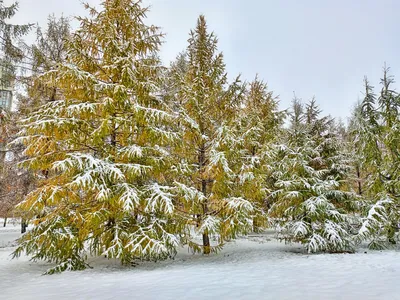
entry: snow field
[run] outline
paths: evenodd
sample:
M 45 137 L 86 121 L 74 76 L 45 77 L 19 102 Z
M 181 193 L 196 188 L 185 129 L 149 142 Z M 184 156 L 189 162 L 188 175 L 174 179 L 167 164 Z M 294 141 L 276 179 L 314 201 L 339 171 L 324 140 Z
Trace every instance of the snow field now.
M 286 245 L 275 240 L 270 235 L 257 235 L 240 239 L 227 244 L 221 253 L 209 256 L 193 255 L 182 249 L 175 259 L 153 263 L 142 263 L 135 267 L 123 267 L 115 260 L 97 258 L 90 261 L 93 268 L 78 272 L 69 272 L 48 276 L 40 275 L 52 265 L 42 262 L 36 263 L 30 262 L 26 256 L 16 260 L 11 260 L 10 255 L 13 249 L 11 241 L 19 236 L 19 226 L 10 225 L 0 230 L 0 295 L 0 299 L 161 299 L 305 299 L 400 299 L 400 288 L 398 284 L 400 272 L 400 251 L 372 251 L 361 249 L 355 254 L 329 254 L 307 255 L 299 245 Z

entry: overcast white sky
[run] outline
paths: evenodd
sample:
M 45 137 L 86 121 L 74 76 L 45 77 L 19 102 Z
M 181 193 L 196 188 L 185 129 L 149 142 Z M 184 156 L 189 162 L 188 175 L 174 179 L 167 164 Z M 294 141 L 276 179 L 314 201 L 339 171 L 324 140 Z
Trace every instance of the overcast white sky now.
M 294 90 L 299 97 L 306 101 L 315 95 L 324 112 L 345 119 L 356 101 L 361 95 L 363 76 L 367 75 L 374 85 L 378 86 L 381 70 L 385 60 L 392 69 L 392 73 L 400 76 L 399 47 L 400 19 L 398 15 L 400 8 L 400 1 L 396 0 L 243 0 L 144 0 L 144 3 L 152 6 L 148 21 L 161 27 L 167 35 L 161 54 L 166 64 L 187 46 L 188 31 L 194 27 L 199 14 L 205 14 L 210 28 L 219 36 L 219 48 L 224 54 L 228 72 L 232 78 L 240 72 L 244 79 L 251 80 L 257 74 L 268 82 L 270 89 L 280 96 L 282 108 L 286 108 L 292 99 Z M 48 14 L 69 16 L 86 14 L 80 0 L 19 0 L 20 10 L 16 19 L 20 22 L 33 22 L 45 25 Z M 101 0 L 86 0 L 91 4 L 98 5 Z

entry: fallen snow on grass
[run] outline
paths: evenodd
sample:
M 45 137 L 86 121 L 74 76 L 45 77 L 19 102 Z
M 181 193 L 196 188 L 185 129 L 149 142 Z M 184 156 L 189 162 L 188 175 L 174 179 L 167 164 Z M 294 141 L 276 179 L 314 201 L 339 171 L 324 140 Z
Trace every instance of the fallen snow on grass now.
M 143 263 L 136 267 L 121 267 L 119 263 L 113 260 L 97 259 L 91 261 L 93 269 L 77 272 L 69 272 L 48 276 L 41 275 L 50 265 L 43 263 L 32 263 L 25 257 L 12 261 L 9 256 L 14 247 L 0 247 L 0 298 L 5 299 L 223 299 L 361 299 L 400 299 L 400 288 L 398 284 L 400 272 L 400 253 L 396 251 L 374 252 L 363 250 L 355 254 L 308 255 L 304 253 L 298 245 L 285 245 L 264 236 L 254 236 L 246 239 L 240 239 L 227 245 L 222 253 L 210 256 L 192 255 L 184 251 L 173 260 L 156 263 Z M 0 230 L 0 241 L 7 235 L 6 231 Z M 18 237 L 18 229 L 8 231 Z

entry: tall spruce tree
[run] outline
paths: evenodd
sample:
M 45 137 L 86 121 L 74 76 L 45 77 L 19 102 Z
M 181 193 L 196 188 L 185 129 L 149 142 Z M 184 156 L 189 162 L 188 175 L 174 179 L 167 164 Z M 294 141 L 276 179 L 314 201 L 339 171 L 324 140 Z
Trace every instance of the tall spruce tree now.
M 177 101 L 179 109 L 179 124 L 182 136 L 174 149 L 177 162 L 175 166 L 176 198 L 177 216 L 180 220 L 179 224 L 184 224 L 183 242 L 195 251 L 208 254 L 221 248 L 225 241 L 251 229 L 251 215 L 253 211 L 253 204 L 244 198 L 238 186 L 234 168 L 238 162 L 239 156 L 236 150 L 238 141 L 235 134 L 234 125 L 243 94 L 243 87 L 238 80 L 229 85 L 222 54 L 217 52 L 217 39 L 214 34 L 208 32 L 204 16 L 200 16 L 195 29 L 191 31 L 187 51 L 187 64 L 184 68 L 185 72 L 178 71 L 175 75 L 181 78 Z M 211 236 L 215 236 L 217 242 L 213 245 L 211 241 Z M 201 234 L 202 242 L 196 239 L 196 233 Z
M 174 253 L 177 241 L 173 233 L 175 224 L 170 217 L 174 211 L 169 187 L 165 186 L 164 169 L 168 168 L 168 153 L 165 146 L 175 135 L 166 128 L 171 118 L 163 109 L 163 104 L 156 95 L 159 85 L 160 63 L 157 55 L 162 35 L 157 27 L 144 24 L 148 8 L 143 8 L 140 1 L 126 0 L 103 0 L 101 10 L 85 5 L 91 16 L 87 18 L 78 18 L 80 26 L 67 44 L 68 54 L 66 60 L 40 77 L 46 86 L 54 86 L 62 91 L 62 99 L 51 101 L 43 106 L 23 122 L 22 140 L 27 146 L 25 153 L 29 158 L 24 162 L 25 166 L 34 171 L 49 170 L 48 175 L 42 179 L 38 187 L 19 205 L 19 209 L 29 215 L 34 227 L 21 238 L 13 255 L 18 256 L 24 251 L 35 260 L 40 259 L 58 263 L 47 272 L 82 269 L 87 266 L 86 258 L 90 255 L 104 255 L 109 258 L 118 258 L 124 263 L 129 263 L 135 258 L 164 258 Z

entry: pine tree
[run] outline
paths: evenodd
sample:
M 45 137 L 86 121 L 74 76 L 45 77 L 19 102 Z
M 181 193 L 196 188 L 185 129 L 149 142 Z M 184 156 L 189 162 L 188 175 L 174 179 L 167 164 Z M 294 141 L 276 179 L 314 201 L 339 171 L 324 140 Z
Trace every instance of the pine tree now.
M 237 142 L 235 132 L 234 125 L 244 89 L 238 80 L 229 85 L 222 54 L 217 52 L 217 39 L 214 34 L 208 32 L 204 16 L 200 16 L 195 30 L 191 31 L 187 51 L 187 64 L 185 73 L 179 72 L 174 74 L 181 79 L 177 96 L 177 104 L 179 108 L 179 122 L 181 137 L 174 150 L 177 161 L 175 166 L 176 198 L 176 208 L 178 212 L 179 223 L 183 225 L 183 243 L 188 244 L 190 248 L 197 252 L 201 251 L 205 254 L 219 250 L 225 241 L 251 229 L 251 215 L 253 211 L 253 206 L 250 201 L 244 199 L 236 181 L 237 176 L 233 167 L 238 163 L 239 155 L 235 150 Z M 210 236 L 216 236 L 217 240 L 216 246 L 211 244 Z M 195 240 L 197 234 L 201 235 L 202 241 Z
M 344 190 L 343 183 L 347 176 L 348 164 L 346 157 L 341 151 L 339 142 L 331 124 L 332 120 L 327 117 L 320 117 L 320 111 L 313 99 L 305 108 L 298 99 L 294 99 L 292 110 L 291 124 L 282 143 L 276 146 L 270 162 L 272 171 L 273 185 L 271 196 L 274 201 L 268 213 L 278 230 L 280 238 L 290 242 L 294 241 L 304 244 L 308 252 L 314 252 L 325 251 L 332 252 L 353 251 L 352 228 L 352 219 L 349 213 L 354 207 L 354 192 Z
M 67 59 L 40 77 L 46 86 L 54 86 L 62 91 L 62 99 L 48 102 L 23 122 L 22 140 L 27 147 L 25 152 L 29 157 L 23 164 L 33 171 L 49 170 L 47 176 L 42 179 L 37 189 L 30 193 L 18 208 L 30 216 L 34 227 L 22 237 L 13 256 L 18 256 L 24 251 L 35 260 L 41 259 L 58 263 L 48 273 L 86 268 L 86 257 L 104 255 L 109 258 L 117 258 L 124 263 L 130 263 L 134 258 L 151 259 L 165 258 L 175 253 L 177 240 L 173 234 L 175 224 L 171 217 L 174 211 L 170 189 L 165 183 L 164 170 L 169 169 L 167 145 L 176 135 L 167 129 L 172 117 L 164 111 L 162 103 L 156 93 L 159 89 L 161 68 L 157 54 L 162 36 L 158 27 L 145 25 L 145 19 L 148 9 L 142 7 L 140 1 L 126 0 L 104 0 L 100 11 L 85 4 L 90 14 L 90 18 L 78 18 L 80 26 L 67 44 Z

